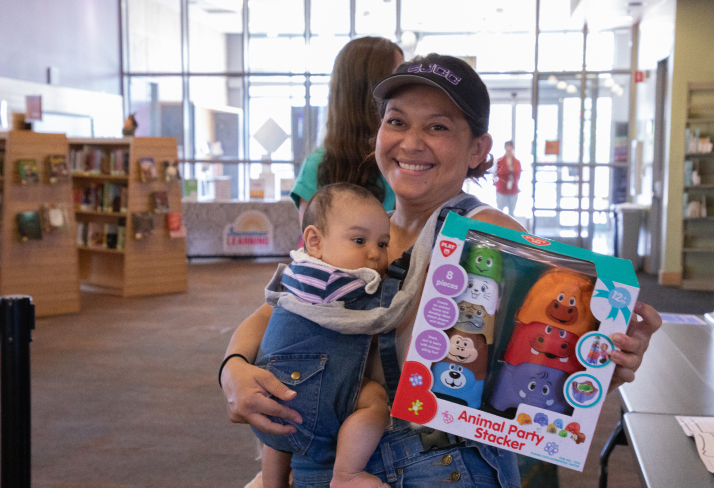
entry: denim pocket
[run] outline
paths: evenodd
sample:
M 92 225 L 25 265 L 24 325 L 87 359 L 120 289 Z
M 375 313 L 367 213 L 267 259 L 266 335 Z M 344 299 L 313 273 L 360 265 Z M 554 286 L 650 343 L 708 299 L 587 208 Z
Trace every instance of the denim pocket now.
M 312 441 L 317 419 L 323 373 L 328 357 L 324 354 L 273 354 L 268 356 L 266 370 L 275 375 L 278 380 L 297 392 L 295 399 L 288 401 L 276 400 L 280 403 L 299 412 L 303 420 L 302 424 L 289 423 L 296 427 L 297 432 L 288 436 L 290 445 L 289 450 L 284 447 L 279 450 L 288 450 L 304 456 Z M 271 418 L 272 420 L 287 423 L 284 419 Z M 265 443 L 273 447 L 270 442 Z

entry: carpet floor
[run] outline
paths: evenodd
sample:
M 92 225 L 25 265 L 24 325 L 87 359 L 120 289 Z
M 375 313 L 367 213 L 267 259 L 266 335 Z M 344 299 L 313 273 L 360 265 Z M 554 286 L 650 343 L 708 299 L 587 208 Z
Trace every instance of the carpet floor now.
M 82 292 L 82 310 L 80 314 L 38 319 L 31 348 L 32 364 L 32 486 L 37 487 L 193 487 L 244 486 L 260 468 L 254 437 L 247 426 L 230 424 L 225 411 L 225 401 L 217 382 L 217 371 L 229 339 L 237 324 L 263 302 L 262 288 L 274 271 L 275 262 L 241 261 L 212 261 L 189 264 L 189 290 L 187 294 L 127 299 Z M 598 454 L 619 417 L 619 396 L 614 394 L 607 398 L 584 473 L 560 469 L 561 486 L 597 487 Z M 617 447 L 610 463 L 610 488 L 639 486 L 636 464 L 627 447 Z M 714 294 L 705 294 L 694 298 L 703 312 L 714 308 Z M 671 288 L 657 292 L 671 297 Z M 679 312 L 665 307 L 660 311 Z M 649 282 L 648 289 L 659 287 Z

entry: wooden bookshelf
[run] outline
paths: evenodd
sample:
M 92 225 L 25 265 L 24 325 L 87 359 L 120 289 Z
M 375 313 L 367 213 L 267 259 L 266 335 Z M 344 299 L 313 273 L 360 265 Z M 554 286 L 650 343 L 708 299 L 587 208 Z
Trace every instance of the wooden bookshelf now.
M 708 149 L 689 145 L 689 138 L 685 138 L 685 146 L 684 205 L 682 221 L 682 288 L 697 290 L 714 290 L 714 257 L 714 190 L 714 152 L 695 152 Z M 714 138 L 714 83 L 689 83 L 687 97 L 687 133 L 690 138 Z M 697 206 L 690 212 L 687 207 L 693 203 Z
M 2 186 L 2 235 L 0 239 L 0 295 L 21 294 L 32 296 L 37 317 L 78 312 L 80 308 L 80 293 L 78 275 L 78 254 L 75 244 L 76 231 L 72 199 L 72 187 L 69 179 L 49 185 L 45 159 L 47 155 L 68 155 L 68 143 L 65 134 L 42 134 L 29 131 L 11 131 L 0 136 L 0 148 L 5 152 Z M 65 205 L 67 210 L 66 229 L 56 229 L 49 233 L 43 232 L 42 239 L 21 242 L 15 216 L 20 212 L 37 210 L 42 214 L 42 206 L 51 203 Z M 16 161 L 24 158 L 34 158 L 38 168 L 39 184 L 20 185 Z
M 77 210 L 75 216 L 80 222 L 118 223 L 125 219 L 126 229 L 126 239 L 124 250 L 79 246 L 79 269 L 80 281 L 83 289 L 118 295 L 124 297 L 183 292 L 187 291 L 187 264 L 184 238 L 171 238 L 168 229 L 166 214 L 153 214 L 154 230 L 146 237 L 140 240 L 134 238 L 133 212 L 153 212 L 150 200 L 153 191 L 167 191 L 171 212 L 181 212 L 181 181 L 166 182 L 164 178 L 163 162 L 167 160 L 173 161 L 177 159 L 176 139 L 172 138 L 126 138 L 122 139 L 69 139 L 70 150 L 79 150 L 85 147 L 112 150 L 120 149 L 129 152 L 128 175 L 73 174 L 74 188 L 106 182 L 127 187 L 126 213 L 116 212 Z M 153 157 L 159 177 L 154 181 L 141 182 L 139 159 L 145 157 Z

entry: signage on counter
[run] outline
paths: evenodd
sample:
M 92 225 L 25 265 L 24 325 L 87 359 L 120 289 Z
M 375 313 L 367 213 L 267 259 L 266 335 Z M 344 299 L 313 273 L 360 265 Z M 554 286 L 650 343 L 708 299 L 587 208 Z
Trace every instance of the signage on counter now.
M 242 255 L 248 255 L 263 254 L 272 252 L 274 247 L 273 226 L 267 215 L 263 212 L 255 210 L 250 210 L 240 214 L 234 222 L 225 226 L 223 232 L 223 250 L 225 254 Z

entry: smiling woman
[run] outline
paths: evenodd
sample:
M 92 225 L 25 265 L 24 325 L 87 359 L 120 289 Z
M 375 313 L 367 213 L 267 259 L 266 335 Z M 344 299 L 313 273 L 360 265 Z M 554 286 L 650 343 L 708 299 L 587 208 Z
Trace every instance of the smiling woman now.
M 381 308 L 379 323 L 395 324 L 380 330 L 379 347 L 371 347 L 365 366 L 365 376 L 384 386 L 392 399 L 409 343 L 431 253 L 438 218 L 444 208 L 456 209 L 471 218 L 522 231 L 522 227 L 511 218 L 461 191 L 465 179 L 482 177 L 493 162 L 489 154 L 492 144 L 488 129 L 490 99 L 484 84 L 474 70 L 461 60 L 448 56 L 431 55 L 404 64 L 377 86 L 374 93 L 381 107 L 382 120 L 376 139 L 375 160 L 396 195 L 395 211 L 390 219 L 389 262 L 402 269 L 409 256 L 408 272 L 400 287 L 388 278 L 383 283 Z M 401 486 L 436 486 L 446 479 L 461 482 L 460 486 L 500 486 L 514 488 L 520 485 L 515 455 L 471 440 L 464 441 L 413 427 L 395 417 L 365 469 L 383 482 L 393 482 Z M 304 428 L 303 420 L 297 411 L 289 407 L 297 393 L 268 372 L 241 361 L 226 362 L 221 374 L 232 421 L 250 423 L 260 429 L 279 435 L 291 434 Z M 640 304 L 635 309 L 644 320 L 631 324 L 631 337 L 614 333 L 613 342 L 621 350 L 611 359 L 618 364 L 613 381 L 613 387 L 633 378 L 650 336 L 661 322 L 652 307 Z M 487 346 L 484 339 L 466 343 L 468 332 L 455 330 L 452 338 L 455 361 L 439 374 L 481 374 L 478 359 Z M 329 487 L 333 476 L 331 459 L 316 459 L 307 455 L 293 454 L 292 467 L 296 487 Z M 241 324 L 231 340 L 227 355 L 238 353 L 254 359 L 258 348 L 256 342 L 273 310 L 267 305 Z M 476 352 L 473 363 L 459 363 L 458 359 L 471 357 Z M 359 383 L 340 385 L 357 390 Z M 275 423 L 276 417 L 293 421 Z M 448 456 L 450 463 L 438 462 Z M 310 320 L 320 320 L 313 314 Z

